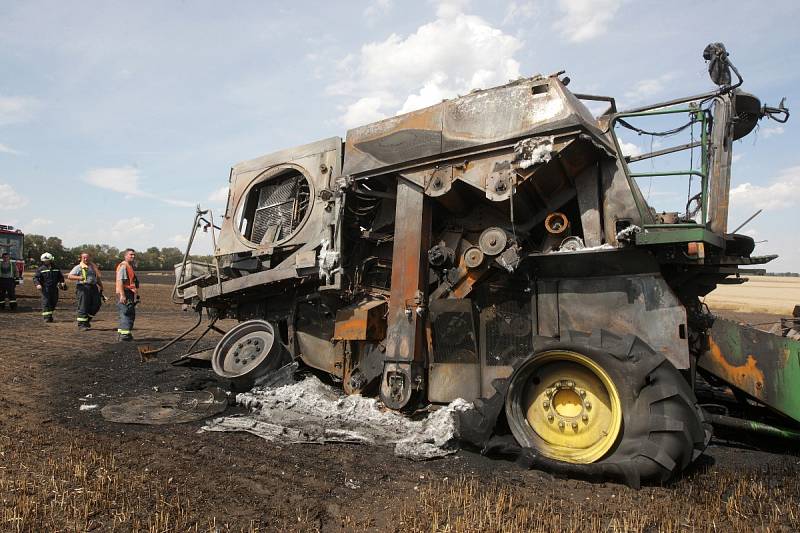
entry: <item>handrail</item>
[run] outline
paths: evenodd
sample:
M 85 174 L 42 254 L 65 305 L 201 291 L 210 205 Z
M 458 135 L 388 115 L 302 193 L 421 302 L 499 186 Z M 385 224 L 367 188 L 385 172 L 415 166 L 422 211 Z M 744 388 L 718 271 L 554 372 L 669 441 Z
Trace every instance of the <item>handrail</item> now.
M 641 108 L 614 114 L 609 121 L 608 130 L 611 134 L 638 212 L 642 223 L 651 227 L 656 226 L 675 226 L 668 224 L 648 224 L 653 217 L 647 208 L 646 201 L 634 192 L 637 188 L 634 178 L 643 177 L 682 176 L 698 176 L 701 180 L 701 193 L 702 225 L 706 225 L 707 211 L 708 181 L 708 163 L 707 159 L 708 147 L 708 139 L 706 130 L 708 119 L 706 111 L 695 106 L 675 107 L 655 109 L 651 107 Z M 644 159 L 657 157 L 686 149 L 692 149 L 699 145 L 701 149 L 701 170 L 689 169 L 689 170 L 636 173 L 630 171 L 628 159 L 623 156 L 615 128 L 616 124 L 621 120 L 627 117 L 645 117 L 674 114 L 687 113 L 692 114 L 692 121 L 700 122 L 701 130 L 701 140 L 648 154 L 644 157 L 640 157 L 630 162 L 636 162 Z M 667 104 L 687 103 L 716 93 L 710 93 L 687 99 L 680 99 Z

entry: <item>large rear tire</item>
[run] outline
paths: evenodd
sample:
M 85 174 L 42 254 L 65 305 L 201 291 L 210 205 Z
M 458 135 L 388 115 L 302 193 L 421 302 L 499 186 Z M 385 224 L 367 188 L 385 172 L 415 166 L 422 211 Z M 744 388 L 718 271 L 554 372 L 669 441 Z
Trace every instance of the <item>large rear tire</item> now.
M 536 353 L 518 365 L 508 382 L 505 410 L 510 430 L 520 445 L 552 460 L 571 464 L 572 471 L 580 465 L 612 464 L 636 482 L 663 483 L 674 478 L 700 456 L 711 436 L 710 425 L 706 423 L 691 387 L 671 363 L 637 337 L 620 338 L 603 330 L 591 335 L 574 333 Z

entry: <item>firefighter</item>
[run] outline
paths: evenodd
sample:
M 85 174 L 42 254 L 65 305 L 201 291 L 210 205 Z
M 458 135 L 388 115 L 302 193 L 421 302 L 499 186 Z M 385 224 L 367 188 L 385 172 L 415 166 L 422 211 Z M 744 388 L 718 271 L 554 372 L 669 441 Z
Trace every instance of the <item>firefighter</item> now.
M 33 277 L 33 280 L 37 290 L 41 291 L 42 313 L 43 320 L 48 323 L 52 323 L 54 311 L 57 305 L 59 294 L 59 289 L 66 290 L 66 284 L 62 273 L 59 268 L 53 265 L 54 256 L 46 251 L 41 256 L 42 265 L 37 269 Z
M 15 295 L 17 271 L 16 266 L 11 260 L 8 252 L 3 252 L 0 262 L 0 309 L 5 309 L 8 303 L 11 310 L 15 310 L 17 307 L 16 295 Z
M 75 266 L 68 274 L 68 279 L 76 282 L 77 312 L 77 324 L 79 329 L 84 331 L 91 328 L 91 321 L 100 309 L 101 303 L 101 296 L 103 289 L 101 278 L 100 271 L 96 264 L 91 261 L 91 255 L 84 251 L 80 256 L 80 263 Z
M 124 252 L 124 260 L 116 266 L 116 293 L 118 301 L 117 304 L 119 315 L 118 341 L 133 341 L 132 333 L 135 319 L 135 307 L 139 300 L 138 290 L 139 286 L 139 282 L 134 271 L 134 263 L 136 255 L 133 249 L 128 248 Z

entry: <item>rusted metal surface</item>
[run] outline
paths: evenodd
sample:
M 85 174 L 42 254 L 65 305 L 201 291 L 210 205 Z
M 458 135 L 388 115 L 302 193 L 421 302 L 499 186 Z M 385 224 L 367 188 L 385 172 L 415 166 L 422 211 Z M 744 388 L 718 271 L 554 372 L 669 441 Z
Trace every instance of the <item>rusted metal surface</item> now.
M 344 175 L 357 175 L 387 167 L 433 157 L 446 153 L 501 141 L 535 135 L 541 132 L 578 127 L 601 136 L 593 117 L 583 104 L 569 92 L 557 78 L 535 77 L 488 90 L 482 90 L 411 113 L 394 117 L 348 131 L 345 152 Z
M 427 311 L 427 251 L 430 247 L 431 219 L 430 204 L 421 187 L 401 179 L 397 185 L 397 194 L 391 283 L 386 344 L 386 360 L 381 387 L 381 396 L 385 403 L 393 408 L 402 408 L 407 404 L 421 374 L 426 359 L 425 338 L 425 319 Z
M 698 367 L 708 372 L 778 412 L 800 422 L 800 341 L 776 335 L 728 320 L 717 318 L 708 333 L 708 348 L 698 360 Z
M 721 234 L 727 232 L 732 155 L 733 135 L 734 128 L 731 120 L 733 112 L 731 96 L 726 95 L 718 97 L 718 102 L 714 109 L 714 118 L 712 134 L 712 143 L 718 148 L 712 152 L 710 172 L 709 207 L 708 212 L 709 230 Z
M 386 324 L 387 304 L 385 300 L 371 300 L 337 310 L 333 340 L 364 340 L 374 341 L 383 340 L 386 335 Z

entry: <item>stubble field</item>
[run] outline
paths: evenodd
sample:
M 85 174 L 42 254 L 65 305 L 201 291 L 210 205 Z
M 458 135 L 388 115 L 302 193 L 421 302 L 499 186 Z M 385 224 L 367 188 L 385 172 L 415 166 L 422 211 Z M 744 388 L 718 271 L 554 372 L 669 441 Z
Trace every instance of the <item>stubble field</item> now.
M 466 451 L 439 460 L 417 463 L 395 457 L 389 448 L 348 445 L 274 445 L 247 434 L 197 433 L 201 423 L 166 426 L 132 426 L 106 422 L 97 409 L 81 410 L 81 405 L 102 405 L 151 390 L 199 389 L 217 381 L 209 369 L 170 366 L 171 354 L 143 364 L 136 350 L 136 343 L 156 345 L 192 324 L 192 318 L 169 302 L 169 277 L 145 276 L 134 344 L 115 343 L 115 308 L 104 306 L 92 331 L 81 333 L 76 329 L 72 292 L 63 293 L 54 324 L 43 325 L 29 279 L 21 292 L 21 309 L 0 316 L 0 531 L 494 531 L 800 531 L 800 458 L 795 454 L 774 454 L 714 441 L 696 467 L 674 485 L 633 490 L 623 486 L 562 479 Z M 774 317 L 758 313 L 737 316 L 765 321 Z

